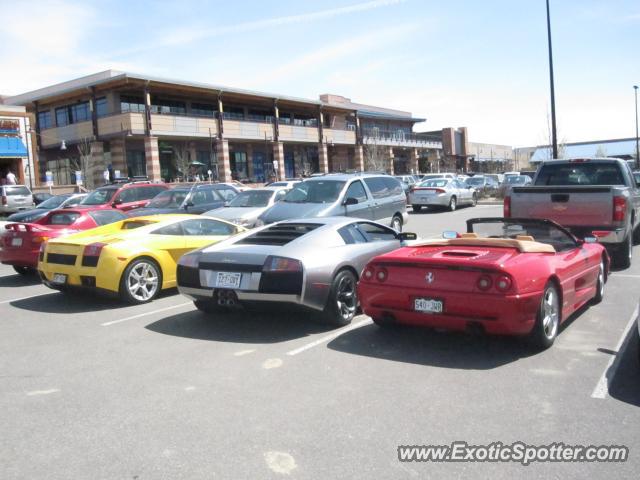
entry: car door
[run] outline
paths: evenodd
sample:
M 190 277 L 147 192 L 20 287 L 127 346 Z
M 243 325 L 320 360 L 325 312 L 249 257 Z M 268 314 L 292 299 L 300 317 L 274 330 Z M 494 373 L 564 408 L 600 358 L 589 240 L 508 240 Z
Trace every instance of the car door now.
M 361 180 L 355 180 L 349 185 L 343 198 L 344 211 L 345 216 L 368 219 L 373 219 L 372 204 L 372 200 L 365 188 Z M 344 205 L 350 198 L 357 200 L 359 203 L 352 205 Z
M 465 187 L 467 186 L 462 182 L 458 180 L 452 180 L 452 186 L 455 192 L 455 194 L 458 200 L 458 204 L 462 205 L 470 202 L 470 196 L 468 192 L 471 191 Z
M 384 183 L 380 177 L 368 177 L 363 179 L 371 197 L 371 219 L 376 220 L 381 220 L 384 216 L 384 207 L 381 201 L 384 196 L 384 191 L 386 187 Z
M 387 187 L 385 193 L 384 202 L 386 206 L 387 218 L 391 219 L 396 212 L 404 213 L 406 210 L 407 196 L 400 182 L 393 177 L 382 177 L 383 181 Z
M 128 211 L 138 207 L 139 203 L 138 194 L 137 196 L 136 188 L 122 188 L 113 200 L 113 203 L 116 208 L 123 211 Z

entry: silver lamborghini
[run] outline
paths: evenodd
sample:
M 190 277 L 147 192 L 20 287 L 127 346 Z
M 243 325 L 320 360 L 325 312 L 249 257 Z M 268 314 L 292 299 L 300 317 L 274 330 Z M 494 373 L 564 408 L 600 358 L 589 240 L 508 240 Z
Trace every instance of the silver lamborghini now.
M 415 239 L 415 234 L 397 232 L 390 228 L 371 221 L 345 217 L 329 217 L 282 221 L 243 233 L 212 246 L 185 254 L 178 263 L 177 280 L 179 292 L 192 299 L 198 309 L 211 313 L 230 310 L 235 307 L 253 303 L 266 302 L 298 305 L 316 311 L 329 323 L 342 326 L 350 323 L 358 307 L 356 284 L 364 265 L 373 257 L 399 248 L 404 240 Z

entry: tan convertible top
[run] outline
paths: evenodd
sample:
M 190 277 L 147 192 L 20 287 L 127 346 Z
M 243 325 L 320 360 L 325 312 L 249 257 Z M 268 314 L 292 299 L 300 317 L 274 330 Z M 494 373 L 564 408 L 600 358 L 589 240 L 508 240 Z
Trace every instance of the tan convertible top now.
M 531 240 L 526 239 L 485 238 L 466 236 L 462 238 L 432 240 L 410 245 L 413 246 L 467 246 L 515 248 L 524 253 L 556 253 L 555 249 L 552 245 Z

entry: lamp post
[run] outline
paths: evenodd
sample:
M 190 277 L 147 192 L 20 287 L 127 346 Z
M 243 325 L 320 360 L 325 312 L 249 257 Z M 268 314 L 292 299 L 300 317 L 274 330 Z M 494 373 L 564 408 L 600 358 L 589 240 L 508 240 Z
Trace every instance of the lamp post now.
M 548 39 L 548 50 L 549 64 L 550 86 L 551 106 L 552 136 L 553 159 L 558 158 L 558 149 L 556 131 L 555 97 L 554 80 L 553 66 L 552 47 L 551 35 L 550 16 L 549 0 L 546 0 L 547 27 Z
M 638 86 L 634 84 L 635 102 L 635 114 L 636 136 L 636 161 L 635 163 L 636 169 L 640 169 L 640 146 L 638 128 Z

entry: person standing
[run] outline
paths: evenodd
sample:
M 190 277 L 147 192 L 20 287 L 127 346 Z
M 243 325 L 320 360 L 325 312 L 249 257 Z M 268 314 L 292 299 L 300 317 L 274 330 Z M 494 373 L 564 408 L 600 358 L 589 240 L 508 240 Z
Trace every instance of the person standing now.
M 6 175 L 6 184 L 9 185 L 16 185 L 16 178 L 15 173 L 14 175 L 10 169 L 9 169 Z

